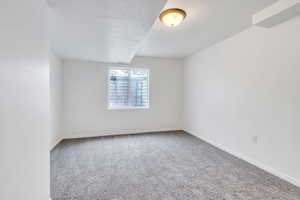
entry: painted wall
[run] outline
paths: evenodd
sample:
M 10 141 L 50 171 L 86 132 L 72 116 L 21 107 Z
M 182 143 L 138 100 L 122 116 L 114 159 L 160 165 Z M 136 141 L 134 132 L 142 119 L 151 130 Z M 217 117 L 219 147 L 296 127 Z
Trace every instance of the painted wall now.
M 14 0 L 6 0 L 1 1 L 0 12 L 1 13 L 0 22 L 0 119 L 0 200 L 14 200 L 18 199 L 27 200 L 44 200 L 49 199 L 49 88 L 49 61 L 48 52 L 46 8 L 45 1 L 35 0 L 20 1 Z
M 109 64 L 93 62 L 69 60 L 64 61 L 64 129 L 65 137 L 76 137 L 95 136 L 111 134 L 136 133 L 150 131 L 173 130 L 182 128 L 182 109 L 183 67 L 183 60 L 169 59 L 138 57 L 133 60 L 130 66 L 150 69 L 150 109 L 120 110 L 107 110 L 107 87 L 108 67 L 113 66 L 127 66 L 125 65 Z
M 62 123 L 63 117 L 62 119 L 63 111 L 63 63 L 61 59 L 57 56 L 55 54 L 51 54 L 50 57 L 50 112 L 50 123 L 51 127 L 50 134 L 50 148 L 52 148 L 62 139 L 61 134 L 62 136 Z
M 184 129 L 189 132 L 198 136 L 203 139 L 276 174 L 300 186 L 300 106 L 300 61 L 299 57 L 300 47 L 299 35 L 300 31 L 300 17 L 269 29 L 253 27 L 238 34 L 233 37 L 185 59 L 184 76 Z

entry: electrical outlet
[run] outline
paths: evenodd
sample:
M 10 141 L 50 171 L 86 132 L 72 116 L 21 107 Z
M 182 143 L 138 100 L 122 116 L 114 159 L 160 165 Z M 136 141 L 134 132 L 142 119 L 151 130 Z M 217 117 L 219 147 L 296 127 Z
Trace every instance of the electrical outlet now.
M 256 144 L 258 143 L 258 136 L 253 136 L 252 138 L 252 142 Z

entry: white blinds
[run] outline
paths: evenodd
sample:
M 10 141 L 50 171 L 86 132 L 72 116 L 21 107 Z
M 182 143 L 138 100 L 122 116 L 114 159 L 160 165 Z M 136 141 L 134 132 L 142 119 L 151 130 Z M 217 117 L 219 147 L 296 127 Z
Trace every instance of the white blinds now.
M 145 69 L 129 68 L 124 68 L 120 69 L 109 69 L 109 86 L 108 91 L 109 89 L 108 99 L 110 108 L 124 108 L 128 107 L 139 108 L 147 108 L 149 105 L 149 70 Z

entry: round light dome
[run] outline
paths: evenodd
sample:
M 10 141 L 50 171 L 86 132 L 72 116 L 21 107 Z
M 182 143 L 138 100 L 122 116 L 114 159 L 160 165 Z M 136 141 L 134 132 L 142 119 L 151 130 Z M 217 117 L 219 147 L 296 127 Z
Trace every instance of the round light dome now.
M 184 20 L 186 16 L 186 12 L 184 10 L 176 8 L 171 8 L 173 9 L 168 9 L 163 11 L 160 15 L 160 19 L 163 23 L 164 24 L 169 27 L 175 27 L 177 26 Z

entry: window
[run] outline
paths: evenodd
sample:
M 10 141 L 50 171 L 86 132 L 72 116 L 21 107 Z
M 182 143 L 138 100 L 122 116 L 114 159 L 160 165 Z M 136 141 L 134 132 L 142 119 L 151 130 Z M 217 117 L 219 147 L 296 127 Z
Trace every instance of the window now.
M 108 109 L 112 109 L 149 108 L 149 69 L 133 68 L 110 68 L 108 78 L 109 76 L 108 97 Z

